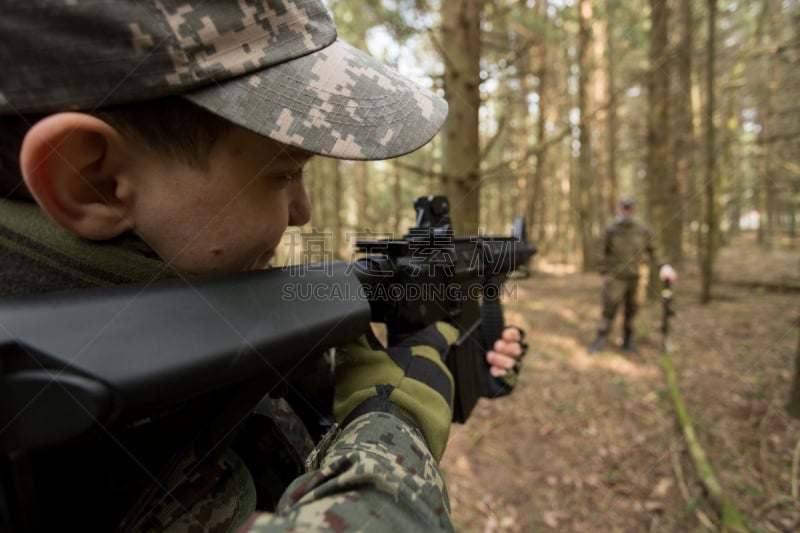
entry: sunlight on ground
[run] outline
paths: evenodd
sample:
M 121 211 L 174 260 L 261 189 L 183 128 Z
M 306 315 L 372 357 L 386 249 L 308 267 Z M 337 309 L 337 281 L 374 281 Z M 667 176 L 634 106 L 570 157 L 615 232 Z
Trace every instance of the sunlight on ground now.
M 652 365 L 644 365 L 620 355 L 615 355 L 611 356 L 601 353 L 597 355 L 591 355 L 585 352 L 574 353 L 570 360 L 570 365 L 575 369 L 582 372 L 593 370 L 600 368 L 614 372 L 618 374 L 639 379 L 646 378 L 648 379 L 661 377 L 659 367 Z
M 461 454 L 455 459 L 454 466 L 454 470 L 458 475 L 466 477 L 474 478 L 475 476 L 471 461 L 469 459 L 466 454 Z
M 630 359 L 622 355 L 607 351 L 594 355 L 589 354 L 586 346 L 573 337 L 556 334 L 550 334 L 542 332 L 537 332 L 537 340 L 541 347 L 548 346 L 551 357 L 550 363 L 565 363 L 579 372 L 587 372 L 600 369 L 610 371 L 620 375 L 641 379 L 658 378 L 660 370 L 657 365 L 643 364 L 639 361 Z M 539 364 L 547 365 L 544 361 L 539 360 Z
M 567 323 L 573 324 L 582 322 L 583 318 L 573 309 L 564 307 L 556 311 L 557 315 L 559 316 Z
M 555 276 L 563 276 L 577 273 L 577 266 L 574 264 L 556 263 L 552 263 L 544 261 L 537 261 L 536 268 L 537 272 L 539 272 Z

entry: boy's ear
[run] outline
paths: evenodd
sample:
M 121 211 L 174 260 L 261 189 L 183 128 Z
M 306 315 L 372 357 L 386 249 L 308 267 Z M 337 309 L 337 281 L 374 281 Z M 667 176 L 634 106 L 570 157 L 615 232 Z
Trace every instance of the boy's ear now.
M 21 171 L 28 187 L 37 202 L 47 215 L 64 228 L 87 239 L 98 240 L 110 239 L 130 229 L 129 217 L 132 198 L 128 189 L 119 180 L 124 151 L 122 136 L 109 124 L 95 117 L 82 113 L 67 112 L 50 115 L 33 125 L 24 138 L 20 154 Z

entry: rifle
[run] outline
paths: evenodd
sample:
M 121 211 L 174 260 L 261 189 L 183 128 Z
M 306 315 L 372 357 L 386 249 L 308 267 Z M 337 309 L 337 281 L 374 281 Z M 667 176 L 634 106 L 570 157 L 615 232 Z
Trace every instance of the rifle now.
M 38 531 L 57 527 L 72 529 L 127 530 L 188 445 L 212 455 L 225 449 L 255 404 L 267 394 L 283 395 L 315 370 L 324 351 L 364 333 L 372 321 L 387 323 L 390 341 L 437 320 L 450 320 L 463 334 L 446 360 L 455 377 L 457 393 L 455 421 L 465 421 L 479 397 L 503 394 L 502 382 L 489 377 L 484 357 L 485 346 L 499 336 L 503 326 L 500 287 L 513 270 L 524 265 L 536 249 L 526 242 L 521 218 L 510 237 L 452 236 L 447 199 L 441 196 L 416 199 L 417 225 L 401 240 L 358 241 L 358 250 L 370 254 L 352 263 L 328 262 L 261 271 L 10 298 L 0 302 L 0 531 Z
M 416 224 L 403 239 L 361 240 L 356 242 L 357 250 L 370 255 L 356 263 L 358 274 L 371 305 L 373 322 L 386 323 L 389 344 L 412 332 L 436 321 L 445 320 L 456 326 L 462 334 L 445 360 L 456 382 L 454 421 L 465 422 L 479 397 L 500 397 L 511 391 L 502 379 L 489 378 L 485 355 L 505 327 L 501 300 L 504 282 L 515 270 L 527 270 L 528 261 L 536 252 L 536 248 L 527 242 L 524 219 L 516 217 L 511 236 L 455 236 L 452 226 L 448 199 L 442 195 L 415 198 Z

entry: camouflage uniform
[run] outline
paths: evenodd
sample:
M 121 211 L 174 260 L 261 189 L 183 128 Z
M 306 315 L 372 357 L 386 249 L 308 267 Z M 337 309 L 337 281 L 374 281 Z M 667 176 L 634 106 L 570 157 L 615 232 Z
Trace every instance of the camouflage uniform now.
M 639 271 L 645 254 L 648 254 L 653 263 L 659 266 L 663 265 L 653 233 L 648 226 L 635 220 L 620 216 L 607 226 L 598 242 L 597 266 L 599 272 L 605 275 L 602 293 L 602 316 L 598 331 L 598 340 L 605 338 L 610 331 L 620 302 L 624 304 L 623 329 L 625 347 L 633 347 L 632 339 L 634 319 L 638 310 L 638 292 L 640 277 Z
M 415 85 L 376 60 L 339 40 L 330 14 L 320 0 L 244 0 L 240 2 L 35 0 L 28 2 L 5 2 L 0 20 L 0 58 L 5 70 L 0 82 L 0 114 L 28 117 L 61 111 L 88 110 L 176 94 L 233 123 L 283 143 L 320 155 L 349 159 L 384 159 L 412 152 L 429 141 L 444 121 L 448 106 L 440 97 Z M 264 398 L 242 434 L 250 438 L 248 451 L 234 445 L 219 456 L 205 458 L 188 448 L 167 477 L 159 480 L 160 489 L 137 526 L 138 531 L 227 531 L 250 519 L 248 526 L 259 531 L 343 531 L 451 530 L 446 488 L 437 464 L 418 429 L 390 413 L 365 413 L 318 444 L 312 462 L 304 464 L 314 444 L 300 421 L 283 399 Z M 153 280 L 172 273 L 143 243 L 132 237 L 109 243 L 88 243 L 52 224 L 32 204 L 0 199 L 0 290 L 5 295 Z M 258 501 L 267 514 L 252 518 Z

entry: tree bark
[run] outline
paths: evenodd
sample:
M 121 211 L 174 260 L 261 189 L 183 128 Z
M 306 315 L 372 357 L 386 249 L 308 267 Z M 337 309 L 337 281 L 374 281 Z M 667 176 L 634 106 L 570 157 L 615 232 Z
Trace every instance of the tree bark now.
M 596 203 L 593 171 L 592 166 L 592 153 L 589 118 L 589 86 L 591 77 L 589 56 L 592 39 L 592 24 L 593 12 L 591 0 L 581 0 L 579 4 L 579 23 L 578 67 L 579 71 L 578 92 L 578 105 L 580 114 L 579 135 L 579 150 L 577 175 L 578 195 L 577 201 L 582 254 L 582 266 L 584 272 L 594 271 L 595 266 L 595 249 L 594 216 Z
M 608 20 L 606 34 L 607 41 L 605 54 L 607 59 L 606 63 L 607 79 L 607 96 L 608 100 L 606 112 L 606 141 L 605 148 L 607 153 L 606 158 L 606 197 L 603 205 L 604 213 L 607 217 L 613 216 L 615 212 L 618 194 L 617 189 L 617 163 L 616 158 L 618 122 L 617 112 L 616 79 L 615 39 L 614 35 L 615 27 L 614 22 L 615 18 L 616 0 L 607 0 L 607 16 Z
M 717 0 L 708 0 L 708 27 L 707 56 L 707 93 L 705 119 L 706 132 L 704 193 L 705 197 L 705 232 L 701 231 L 704 240 L 700 248 L 701 270 L 701 303 L 706 304 L 711 301 L 711 292 L 713 267 L 718 231 L 718 220 L 716 203 L 716 182 L 715 161 L 716 157 L 715 138 L 715 129 L 713 119 L 715 103 L 714 91 L 715 51 Z
M 676 72 L 678 79 L 678 90 L 675 96 L 676 127 L 675 144 L 675 159 L 674 166 L 679 189 L 686 200 L 681 211 L 683 225 L 689 228 L 689 233 L 696 234 L 700 221 L 702 206 L 699 201 L 697 171 L 697 132 L 695 126 L 694 112 L 697 106 L 694 98 L 693 67 L 694 25 L 692 13 L 693 0 L 680 0 L 680 40 L 676 53 Z M 675 262 L 680 264 L 680 258 L 676 258 Z
M 478 231 L 480 222 L 480 156 L 479 133 L 481 32 L 480 26 L 484 0 L 453 0 L 441 3 L 442 35 L 441 48 L 445 65 L 444 78 L 445 97 L 449 105 L 449 114 L 444 126 L 442 167 L 443 189 L 449 197 L 452 217 L 456 231 L 460 234 L 471 234 Z
M 668 29 L 669 11 L 667 3 L 663 0 L 651 0 L 650 59 L 650 67 L 648 99 L 649 108 L 647 126 L 647 178 L 646 185 L 649 221 L 667 257 L 672 256 L 675 252 L 674 236 L 678 210 L 671 212 L 672 204 L 670 197 L 677 193 L 674 186 L 675 178 L 670 166 L 670 137 L 669 94 L 671 61 L 668 46 Z M 658 293 L 658 282 L 657 269 L 651 267 L 648 296 L 656 297 Z M 680 233 L 678 229 L 678 249 L 680 246 Z

